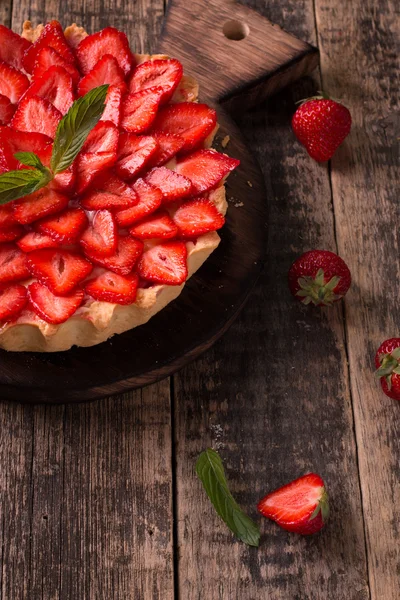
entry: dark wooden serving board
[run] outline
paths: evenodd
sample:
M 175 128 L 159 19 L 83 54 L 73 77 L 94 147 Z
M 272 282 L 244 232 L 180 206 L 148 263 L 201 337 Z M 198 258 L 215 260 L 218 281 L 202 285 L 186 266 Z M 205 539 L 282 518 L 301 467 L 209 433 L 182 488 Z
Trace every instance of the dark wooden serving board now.
M 0 351 L 0 397 L 25 402 L 76 402 L 102 397 L 149 384 L 174 372 L 212 345 L 226 330 L 238 314 L 255 283 L 265 260 L 267 208 L 263 178 L 258 166 L 247 149 L 241 134 L 225 110 L 240 111 L 270 95 L 288 83 L 312 70 L 317 64 L 318 57 L 316 49 L 288 34 L 255 12 L 229 1 L 213 0 L 173 0 L 170 5 L 158 50 L 182 60 L 186 73 L 192 74 L 200 83 L 200 98 L 218 107 L 220 127 L 216 143 L 229 134 L 230 141 L 225 151 L 241 160 L 241 165 L 227 183 L 227 197 L 231 200 L 226 224 L 221 233 L 222 242 L 200 270 L 189 281 L 180 296 L 145 325 L 119 335 L 100 345 L 89 348 L 77 348 L 61 353 L 9 353 Z

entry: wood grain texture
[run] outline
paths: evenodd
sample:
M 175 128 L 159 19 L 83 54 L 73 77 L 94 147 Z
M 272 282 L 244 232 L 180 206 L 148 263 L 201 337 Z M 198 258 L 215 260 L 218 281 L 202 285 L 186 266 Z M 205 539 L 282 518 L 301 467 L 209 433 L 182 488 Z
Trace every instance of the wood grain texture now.
M 316 0 L 316 12 L 322 61 L 323 85 L 334 97 L 341 98 L 353 115 L 353 126 L 351 135 L 332 161 L 332 188 L 337 224 L 338 248 L 353 272 L 353 284 L 345 303 L 349 359 L 368 549 L 372 599 L 398 600 L 400 592 L 400 462 L 400 435 L 399 404 L 385 397 L 373 375 L 374 367 L 373 358 L 381 341 L 399 335 L 400 319 L 398 308 L 398 291 L 400 275 L 399 250 L 399 222 L 400 214 L 398 197 L 399 181 L 399 94 L 398 89 L 400 22 L 397 4 L 383 0 L 377 2 L 372 0 L 344 3 Z

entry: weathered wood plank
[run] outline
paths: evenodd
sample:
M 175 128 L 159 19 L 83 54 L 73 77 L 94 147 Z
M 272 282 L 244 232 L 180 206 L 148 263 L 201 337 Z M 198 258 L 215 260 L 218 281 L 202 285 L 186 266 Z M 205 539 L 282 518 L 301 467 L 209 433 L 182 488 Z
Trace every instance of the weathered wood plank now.
M 366 567 L 365 546 L 346 359 L 342 306 L 326 311 L 313 310 L 295 303 L 289 295 L 286 278 L 291 261 L 302 251 L 314 247 L 336 250 L 333 217 L 327 168 L 314 163 L 297 144 L 290 129 L 290 118 L 294 101 L 307 95 L 316 88 L 308 82 L 280 95 L 258 110 L 242 118 L 241 124 L 265 172 L 271 209 L 268 266 L 241 318 L 211 352 L 175 376 L 179 568 L 180 597 L 190 600 L 203 598 L 252 600 L 260 597 L 305 599 L 348 598 L 360 600 L 369 597 Z M 210 444 L 220 449 L 233 490 L 239 501 L 255 517 L 257 500 L 266 492 L 310 470 L 318 471 L 326 480 L 332 499 L 332 519 L 323 534 L 307 539 L 288 534 L 269 522 L 264 521 L 262 545 L 258 551 L 236 542 L 215 514 L 194 474 L 194 464 L 198 453 Z M 314 43 L 314 27 L 312 2 L 281 2 L 251 3 L 275 22 L 283 24 L 295 34 Z M 239 210 L 232 202 L 230 210 Z
M 372 599 L 398 600 L 400 587 L 400 531 L 398 525 L 400 517 L 400 432 L 397 403 L 384 396 L 373 375 L 373 355 L 383 339 L 398 336 L 400 325 L 398 306 L 399 268 L 399 221 L 398 184 L 399 180 L 398 121 L 399 96 L 398 92 L 399 46 L 399 18 L 395 2 L 366 0 L 347 2 L 316 0 L 316 9 L 324 87 L 335 97 L 341 98 L 351 111 L 354 123 L 351 136 L 332 161 L 332 188 L 337 224 L 338 248 L 351 267 L 354 282 L 346 301 L 347 330 L 351 379 L 368 549 L 370 582 Z

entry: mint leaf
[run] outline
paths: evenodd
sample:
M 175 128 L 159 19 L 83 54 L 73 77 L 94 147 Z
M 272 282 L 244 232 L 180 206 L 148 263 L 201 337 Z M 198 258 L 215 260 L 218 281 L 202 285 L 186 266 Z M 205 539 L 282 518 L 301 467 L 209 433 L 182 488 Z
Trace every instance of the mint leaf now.
M 43 172 L 47 169 L 42 163 L 41 160 L 35 153 L 31 152 L 18 152 L 14 154 L 15 158 L 24 165 L 33 167 Z
M 86 95 L 74 102 L 70 109 L 59 123 L 56 131 L 50 167 L 55 174 L 65 171 L 71 165 L 80 151 L 90 132 L 100 119 L 103 113 L 105 106 L 105 99 L 109 85 L 103 85 L 89 91 Z
M 39 169 L 20 169 L 22 170 L 10 171 L 0 175 L 0 205 L 17 199 L 34 192 L 48 184 L 52 177 L 51 174 L 42 173 Z
M 203 484 L 204 488 L 216 511 L 233 533 L 243 542 L 251 546 L 258 546 L 260 535 L 259 527 L 245 514 L 236 502 L 230 492 L 227 483 L 221 458 L 217 452 L 209 448 L 200 454 L 196 463 L 196 472 Z

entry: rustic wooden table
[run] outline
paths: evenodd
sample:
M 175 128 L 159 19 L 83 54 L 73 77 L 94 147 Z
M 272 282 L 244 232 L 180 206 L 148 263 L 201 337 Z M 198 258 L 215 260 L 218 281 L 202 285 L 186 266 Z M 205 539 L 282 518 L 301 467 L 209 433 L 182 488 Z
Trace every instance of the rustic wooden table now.
M 384 396 L 373 376 L 373 354 L 382 339 L 399 334 L 398 290 L 399 270 L 397 132 L 395 127 L 398 45 L 395 0 L 249 0 L 248 5 L 321 49 L 321 70 L 241 118 L 240 124 L 265 173 L 271 212 L 268 266 L 239 320 L 211 351 L 172 378 L 142 390 L 90 404 L 74 406 L 28 406 L 0 403 L 0 600 L 171 600 L 259 600 L 263 599 L 398 600 L 400 596 L 399 459 L 400 454 L 399 405 Z M 210 444 L 221 451 L 233 491 L 241 504 L 255 517 L 255 503 L 265 492 L 314 469 L 325 478 L 331 495 L 332 518 L 323 533 L 310 538 L 296 537 L 264 520 L 262 542 L 258 550 L 236 542 L 215 514 L 193 472 L 197 454 Z M 128 32 L 137 51 L 154 50 L 165 10 L 164 0 L 17 0 L 1 0 L 0 21 L 18 31 L 26 17 L 36 22 L 58 18 L 65 24 L 75 21 L 94 31 L 110 23 Z M 313 162 L 292 136 L 290 120 L 295 101 L 322 87 L 350 107 L 354 123 L 351 135 L 328 166 Z M 287 292 L 286 273 L 294 257 L 312 246 L 337 251 L 347 260 L 355 279 L 345 301 L 330 310 L 313 310 L 295 303 Z

